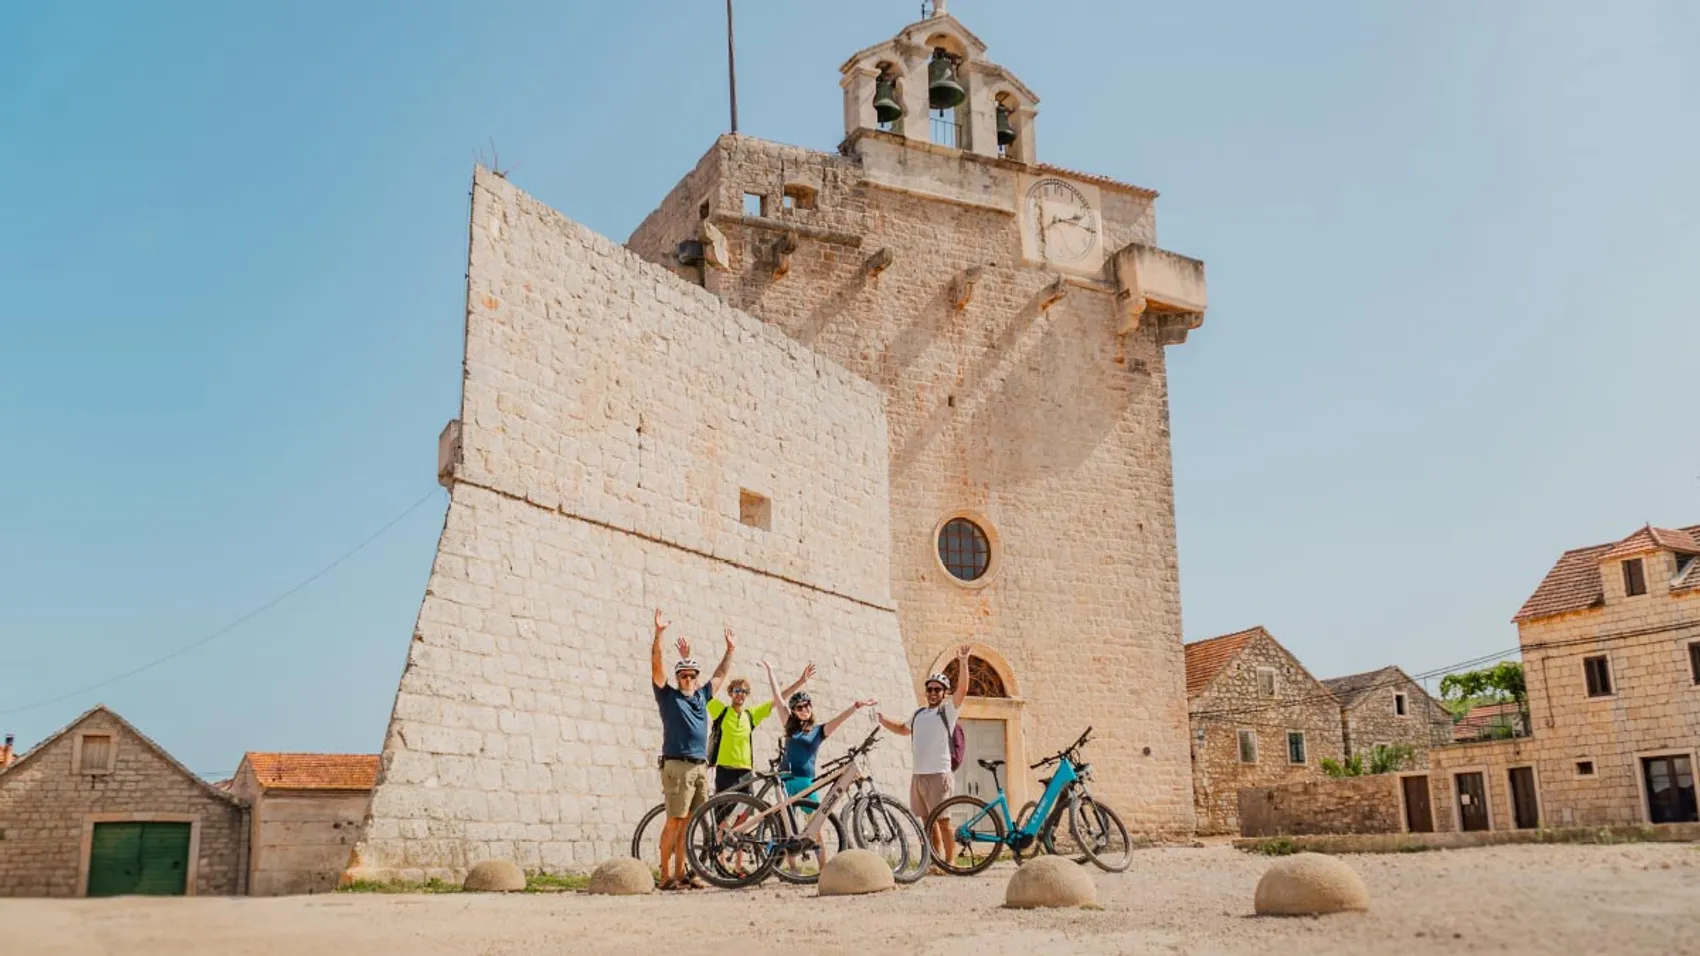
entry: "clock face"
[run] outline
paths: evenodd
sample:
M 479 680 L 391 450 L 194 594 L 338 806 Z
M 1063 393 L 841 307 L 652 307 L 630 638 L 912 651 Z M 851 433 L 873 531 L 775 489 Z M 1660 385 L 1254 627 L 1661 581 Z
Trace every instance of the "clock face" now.
M 1063 180 L 1051 178 L 1037 181 L 1028 190 L 1025 202 L 1025 213 L 1037 248 L 1045 260 L 1061 264 L 1077 263 L 1087 259 L 1097 246 L 1100 226 L 1098 216 L 1085 195 L 1073 185 Z

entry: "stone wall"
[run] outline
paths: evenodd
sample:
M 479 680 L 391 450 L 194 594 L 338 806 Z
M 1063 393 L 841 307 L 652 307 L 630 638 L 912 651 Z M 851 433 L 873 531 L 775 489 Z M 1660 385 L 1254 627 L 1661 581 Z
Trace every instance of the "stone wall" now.
M 812 693 L 828 713 L 859 696 L 876 696 L 889 711 L 906 712 L 914 700 L 890 594 L 886 419 L 870 385 L 706 293 L 553 212 L 500 178 L 480 169 L 474 176 L 461 460 L 452 469 L 450 506 L 393 713 L 367 827 L 349 874 L 368 878 L 454 878 L 483 858 L 510 858 L 529 870 L 583 870 L 612 855 L 624 855 L 637 818 L 661 798 L 655 763 L 661 736 L 648 673 L 652 609 L 662 606 L 708 668 L 719 659 L 722 626 L 735 627 L 740 640 L 734 673 L 758 679 L 764 657 L 789 677 L 812 659 L 822 668 Z M 894 790 L 904 786 L 908 748 L 890 740 L 874 754 L 874 771 Z M 751 493 L 768 501 L 764 522 L 743 506 Z M 759 730 L 758 751 L 769 752 L 777 721 Z M 839 731 L 847 746 L 868 727 L 859 720 Z
M 1323 758 L 1341 759 L 1344 754 L 1340 708 L 1327 689 L 1275 640 L 1261 633 L 1250 639 L 1240 653 L 1192 701 L 1194 793 L 1200 834 L 1239 833 L 1239 793 L 1244 789 L 1321 779 L 1320 762 Z M 1305 763 L 1290 763 L 1286 736 L 1291 730 L 1305 734 Z M 1256 762 L 1242 762 L 1238 742 L 1240 731 L 1250 732 L 1256 739 Z M 1257 675 L 1260 668 L 1274 668 L 1277 694 L 1272 698 L 1261 695 Z
M 1616 564 L 1606 566 L 1604 606 L 1528 621 L 1519 626 L 1533 735 L 1527 738 L 1455 745 L 1430 751 L 1438 830 L 1458 828 L 1454 799 L 1457 773 L 1483 772 L 1493 830 L 1514 828 L 1508 777 L 1510 767 L 1533 767 L 1542 826 L 1619 826 L 1649 823 L 1641 760 L 1649 755 L 1682 754 L 1700 772 L 1700 691 L 1690 667 L 1688 645 L 1700 641 L 1700 591 L 1670 592 L 1669 581 L 1676 571 L 1670 553 L 1644 554 L 1648 594 L 1626 597 Z M 1597 655 L 1609 657 L 1614 693 L 1603 697 L 1588 697 L 1582 660 Z
M 0 896 L 75 897 L 85 893 L 88 841 L 95 820 L 187 820 L 197 843 L 191 892 L 198 895 L 228 895 L 242 893 L 246 842 L 246 812 L 235 800 L 221 797 L 110 712 L 98 709 L 38 747 L 0 776 Z M 116 753 L 110 773 L 83 774 L 75 762 L 80 734 L 112 734 Z
M 837 156 L 733 135 L 720 138 L 706 163 L 716 173 L 688 198 L 671 198 L 632 238 L 633 247 L 654 258 L 671 244 L 654 236 L 678 228 L 676 212 L 707 200 L 729 247 L 729 268 L 708 274 L 705 288 L 879 387 L 889 422 L 890 570 L 912 676 L 919 680 L 958 642 L 972 641 L 1009 666 L 1025 697 L 995 712 L 1017 726 L 1013 746 L 1036 758 L 1070 741 L 1089 723 L 1099 730 L 1091 751 L 1099 791 L 1140 832 L 1189 832 L 1193 826 L 1163 341 L 1158 321 L 1120 337 L 1113 285 L 1102 276 L 1071 279 L 1062 300 L 1042 309 L 1056 271 L 1024 260 L 1017 208 L 1022 165 L 930 147 L 904 147 L 870 133 Z M 992 537 L 992 566 L 985 577 L 967 586 L 950 576 L 936 556 L 937 529 L 958 514 L 981 524 Z M 1106 244 L 1155 240 L 1149 191 L 1102 184 Z M 747 191 L 773 197 L 794 181 L 816 188 L 816 208 L 744 217 L 740 199 Z M 972 267 L 983 270 L 961 309 L 951 285 Z M 1017 774 L 1013 794 L 1036 794 L 1033 775 Z M 796 248 L 783 260 L 782 241 Z
M 244 766 L 232 782 L 232 794 L 250 804 L 250 840 L 247 891 L 250 896 L 269 896 L 334 892 L 358 841 L 371 796 L 370 791 L 262 791 L 250 768 Z
M 1396 773 L 1346 778 L 1305 780 L 1276 786 L 1241 789 L 1237 794 L 1240 835 L 1247 837 L 1311 834 L 1355 834 L 1400 832 L 1403 828 L 1400 778 Z
M 1361 754 L 1367 762 L 1375 744 L 1408 745 L 1414 749 L 1414 761 L 1407 769 L 1421 769 L 1427 767 L 1427 752 L 1432 747 L 1451 744 L 1453 722 L 1449 714 L 1415 682 L 1394 668 L 1389 668 L 1383 677 L 1378 678 L 1375 686 L 1353 699 L 1342 708 L 1346 751 L 1348 755 Z M 1397 714 L 1395 694 L 1405 694 L 1406 714 Z

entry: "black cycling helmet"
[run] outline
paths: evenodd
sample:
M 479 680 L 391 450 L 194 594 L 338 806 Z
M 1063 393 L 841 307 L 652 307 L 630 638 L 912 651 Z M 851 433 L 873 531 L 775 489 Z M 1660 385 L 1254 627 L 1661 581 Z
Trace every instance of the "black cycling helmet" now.
M 793 694 L 788 701 L 788 708 L 793 710 L 800 705 L 809 703 L 812 707 L 812 699 L 808 693 L 800 691 Z

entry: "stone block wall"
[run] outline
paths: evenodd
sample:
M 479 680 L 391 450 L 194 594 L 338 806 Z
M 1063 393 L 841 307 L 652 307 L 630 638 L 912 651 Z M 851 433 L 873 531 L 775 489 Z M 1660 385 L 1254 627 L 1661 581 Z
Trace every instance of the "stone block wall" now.
M 1239 833 L 1240 790 L 1321 779 L 1320 761 L 1324 758 L 1342 759 L 1344 752 L 1340 708 L 1326 688 L 1273 639 L 1260 633 L 1192 701 L 1194 793 L 1200 834 Z M 1291 730 L 1305 734 L 1305 763 L 1290 763 L 1286 736 Z M 1242 762 L 1239 746 L 1239 732 L 1249 731 L 1256 740 L 1256 762 Z M 1262 667 L 1275 670 L 1276 695 L 1272 698 L 1261 695 L 1257 673 Z
M 1427 767 L 1427 753 L 1430 748 L 1451 744 L 1453 722 L 1449 714 L 1416 682 L 1390 667 L 1384 678 L 1378 678 L 1375 686 L 1343 706 L 1345 745 L 1347 755 L 1360 754 L 1367 760 L 1376 744 L 1407 745 L 1413 747 L 1413 763 L 1405 769 L 1419 769 Z M 1395 694 L 1406 695 L 1406 714 L 1396 713 Z
M 334 892 L 359 839 L 371 796 L 370 791 L 263 791 L 250 768 L 243 766 L 232 782 L 231 793 L 250 805 L 247 894 L 257 897 Z
M 483 858 L 510 858 L 528 870 L 570 872 L 625 853 L 637 818 L 661 798 L 655 762 L 661 733 L 648 675 L 652 610 L 661 606 L 709 669 L 721 657 L 721 627 L 732 625 L 740 639 L 733 673 L 758 680 L 763 657 L 789 677 L 812 659 L 822 668 L 812 693 L 828 713 L 863 695 L 904 713 L 915 701 L 890 595 L 886 420 L 873 387 L 701 290 L 556 213 L 482 169 L 474 176 L 461 462 L 453 470 L 450 507 L 393 712 L 368 823 L 349 873 L 367 878 L 454 878 Z M 896 792 L 906 784 L 907 747 L 890 740 L 874 754 L 874 773 Z M 768 500 L 766 526 L 744 524 L 746 493 Z M 869 728 L 858 719 L 824 748 L 830 757 Z M 771 752 L 777 721 L 759 730 L 758 752 Z
M 1056 272 L 1023 259 L 1017 209 L 1020 164 L 974 158 L 943 149 L 901 149 L 871 134 L 839 156 L 742 137 L 721 137 L 701 192 L 669 200 L 632 238 L 633 248 L 653 258 L 670 245 L 653 236 L 678 231 L 675 212 L 708 200 L 731 250 L 728 270 L 710 270 L 705 288 L 879 387 L 889 423 L 890 575 L 913 679 L 936 669 L 952 645 L 971 641 L 1008 664 L 1025 697 L 1003 709 L 1035 758 L 1069 742 L 1090 723 L 1098 728 L 1091 750 L 1099 792 L 1140 832 L 1189 832 L 1193 825 L 1163 344 L 1156 321 L 1120 337 L 1113 285 L 1102 276 L 1069 282 L 1064 300 L 1041 309 Z M 988 576 L 967 586 L 951 577 L 937 559 L 936 530 L 958 514 L 983 525 L 993 540 Z M 1149 191 L 1102 186 L 1106 243 L 1155 240 Z M 770 195 L 795 179 L 818 185 L 816 209 L 758 217 L 720 214 L 749 191 Z M 951 285 L 971 267 L 984 270 L 960 309 Z M 787 235 L 796 248 L 781 271 L 779 244 Z
M 184 820 L 191 822 L 197 843 L 192 890 L 195 895 L 229 895 L 243 893 L 247 830 L 245 808 L 219 796 L 109 712 L 96 710 L 28 755 L 0 776 L 0 896 L 71 897 L 84 895 L 90 825 L 96 820 Z M 116 751 L 111 772 L 85 775 L 74 762 L 79 734 L 112 734 Z
M 1247 837 L 1317 834 L 1356 834 L 1400 832 L 1403 828 L 1400 778 L 1396 773 L 1349 778 L 1304 780 L 1276 786 L 1241 789 L 1237 794 L 1240 835 Z

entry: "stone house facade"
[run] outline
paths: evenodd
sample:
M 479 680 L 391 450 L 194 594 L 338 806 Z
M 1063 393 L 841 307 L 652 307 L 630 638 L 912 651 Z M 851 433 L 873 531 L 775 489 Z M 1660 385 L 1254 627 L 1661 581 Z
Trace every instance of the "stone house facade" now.
M 245 892 L 247 813 L 241 801 L 203 781 L 117 714 L 98 705 L 29 751 L 0 774 L 0 895 L 65 897 L 141 894 L 174 895 L 233 895 Z
M 1324 758 L 1341 759 L 1345 753 L 1340 702 L 1303 665 L 1262 627 L 1184 645 L 1191 723 L 1191 752 L 1198 831 L 1204 834 L 1239 833 L 1239 791 L 1321 778 L 1320 762 Z
M 1156 247 L 1153 191 L 1036 161 L 1036 95 L 985 56 L 986 45 L 942 10 L 844 63 L 845 141 L 832 153 L 724 135 L 634 232 L 625 249 L 572 223 L 486 170 L 474 175 L 462 411 L 441 438 L 440 475 L 451 504 L 391 721 L 367 828 L 352 874 L 449 878 L 489 855 L 550 871 L 585 868 L 621 850 L 639 816 L 660 797 L 653 760 L 660 729 L 646 686 L 649 608 L 665 605 L 689 637 L 739 630 L 741 664 L 820 662 L 817 701 L 876 696 L 888 712 L 908 713 L 923 675 L 942 669 L 954 644 L 973 643 L 979 688 L 964 711 L 973 750 L 1021 768 L 1095 724 L 1096 790 L 1137 832 L 1187 834 L 1193 827 L 1164 352 L 1203 322 L 1203 264 Z M 961 106 L 928 110 L 929 63 L 944 56 L 966 90 Z M 876 768 L 902 787 L 906 748 L 876 750 Z M 1024 771 L 1008 783 L 1017 802 L 1034 790 Z M 903 104 L 904 116 L 882 123 L 875 102 Z
M 1434 830 L 1510 829 L 1543 826 L 1598 826 L 1693 822 L 1697 820 L 1695 772 L 1700 749 L 1700 525 L 1677 529 L 1644 527 L 1619 541 L 1572 550 L 1563 554 L 1516 615 L 1529 704 L 1530 736 L 1449 746 L 1431 751 L 1429 784 Z
M 1366 761 L 1377 745 L 1409 745 L 1413 751 L 1413 760 L 1408 769 L 1419 769 L 1427 766 L 1427 753 L 1430 748 L 1451 743 L 1453 722 L 1450 714 L 1418 683 L 1396 665 L 1338 678 L 1325 679 L 1323 683 L 1340 702 L 1345 756 L 1361 755 Z
M 334 892 L 358 841 L 378 771 L 379 755 L 247 752 L 230 782 L 228 791 L 250 806 L 247 894 L 265 896 Z

